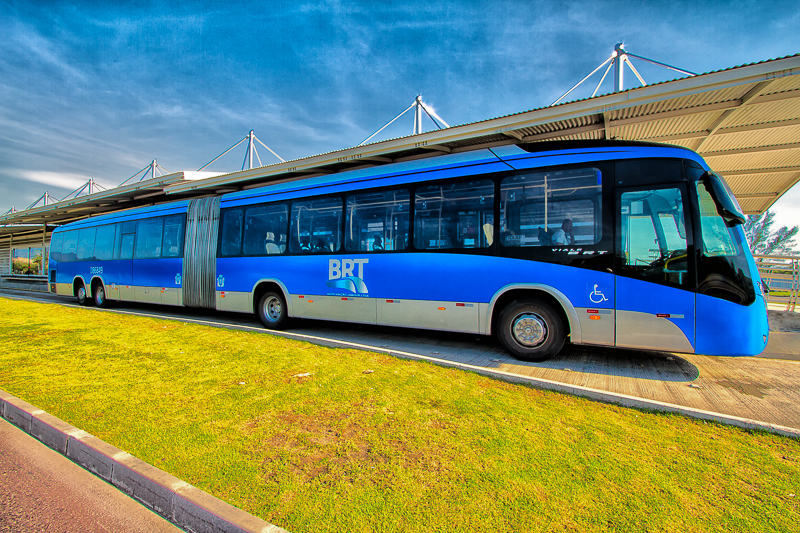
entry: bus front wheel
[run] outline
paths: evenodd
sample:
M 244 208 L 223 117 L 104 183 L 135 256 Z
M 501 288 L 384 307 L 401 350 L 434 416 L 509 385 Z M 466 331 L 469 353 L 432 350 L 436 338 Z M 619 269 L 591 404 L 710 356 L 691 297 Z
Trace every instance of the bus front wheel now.
M 513 356 L 521 360 L 536 362 L 545 360 L 557 354 L 562 348 L 566 339 L 566 328 L 560 315 L 551 305 L 537 301 L 513 301 L 505 307 L 499 318 L 497 335 L 500 341 Z
M 262 295 L 259 301 L 257 311 L 258 316 L 263 325 L 269 329 L 283 329 L 286 325 L 288 317 L 286 303 L 282 295 L 276 292 L 269 291 Z

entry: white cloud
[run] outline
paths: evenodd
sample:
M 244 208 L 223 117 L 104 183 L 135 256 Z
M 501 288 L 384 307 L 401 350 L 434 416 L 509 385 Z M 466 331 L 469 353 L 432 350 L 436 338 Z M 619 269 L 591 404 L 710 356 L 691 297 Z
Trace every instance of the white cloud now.
M 90 177 L 79 174 L 38 170 L 16 169 L 18 170 L 10 170 L 5 173 L 8 175 L 15 176 L 23 180 L 44 184 L 50 187 L 61 189 L 74 190 L 80 187 L 88 181 Z M 101 186 L 108 187 L 108 185 L 101 183 Z

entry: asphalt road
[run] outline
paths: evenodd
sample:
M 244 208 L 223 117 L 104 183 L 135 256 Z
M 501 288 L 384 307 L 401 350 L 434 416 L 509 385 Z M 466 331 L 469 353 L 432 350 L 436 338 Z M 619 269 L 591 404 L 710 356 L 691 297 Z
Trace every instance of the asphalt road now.
M 4 420 L 0 418 L 0 533 L 38 532 L 75 533 L 91 532 L 148 533 L 172 532 L 180 530 L 118 490 Z

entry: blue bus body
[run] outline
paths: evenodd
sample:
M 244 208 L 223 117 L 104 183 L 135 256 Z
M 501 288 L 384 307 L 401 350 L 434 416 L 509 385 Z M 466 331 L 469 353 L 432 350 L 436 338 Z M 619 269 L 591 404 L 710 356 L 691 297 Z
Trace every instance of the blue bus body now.
M 766 347 L 768 329 L 760 279 L 740 226 L 728 214 L 715 177 L 699 155 L 683 148 L 633 143 L 600 143 L 581 146 L 507 146 L 448 155 L 281 183 L 205 199 L 201 208 L 187 201 L 109 214 L 69 224 L 54 231 L 50 258 L 51 291 L 89 301 L 122 300 L 203 307 L 258 314 L 269 328 L 289 316 L 497 335 L 512 354 L 535 361 L 561 347 L 551 338 L 562 336 L 574 343 L 718 355 L 756 355 Z

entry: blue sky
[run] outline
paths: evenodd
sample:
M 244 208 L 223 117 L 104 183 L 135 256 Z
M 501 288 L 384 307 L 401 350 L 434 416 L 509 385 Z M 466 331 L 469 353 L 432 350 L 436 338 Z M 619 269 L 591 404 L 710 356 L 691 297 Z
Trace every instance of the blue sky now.
M 46 190 L 60 198 L 92 176 L 105 186 L 114 186 L 156 158 L 168 171 L 196 169 L 254 129 L 259 138 L 288 160 L 355 145 L 406 107 L 418 92 L 452 126 L 548 105 L 603 60 L 620 40 L 630 51 L 700 73 L 800 52 L 800 10 L 796 2 L 542 2 L 415 2 L 186 2 L 0 2 L 0 211 L 27 206 Z M 796 187 L 777 206 L 780 223 L 800 222 L 800 190 Z M 673 78 L 672 72 L 636 62 L 648 83 Z M 215 170 L 238 170 L 244 151 L 238 149 L 210 167 Z M 410 134 L 411 115 L 383 133 L 383 138 Z M 259 152 L 264 163 L 276 161 L 263 149 Z M 589 96 L 591 86 L 575 97 Z

